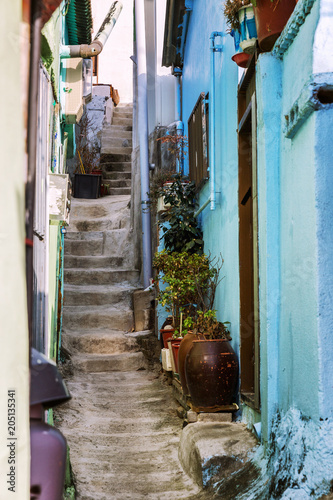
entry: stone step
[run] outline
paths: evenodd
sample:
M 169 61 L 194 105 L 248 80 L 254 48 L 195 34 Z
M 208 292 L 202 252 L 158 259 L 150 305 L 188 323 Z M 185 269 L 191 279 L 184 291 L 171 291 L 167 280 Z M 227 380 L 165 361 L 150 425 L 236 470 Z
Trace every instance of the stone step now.
M 129 309 L 105 306 L 84 306 L 80 307 L 76 306 L 65 306 L 63 310 L 63 326 L 65 333 L 69 330 L 76 334 L 83 330 L 100 329 L 108 328 L 112 330 L 130 331 L 133 327 L 133 312 Z
M 70 240 L 88 240 L 103 241 L 103 232 L 101 231 L 67 231 L 65 234 L 65 242 L 66 242 Z
M 124 137 L 127 137 L 127 134 L 130 134 L 132 137 L 132 126 L 128 125 L 116 125 L 112 124 L 104 127 L 103 130 L 102 134 L 105 133 L 106 133 L 111 130 L 114 132 L 125 133 Z
M 115 355 L 107 355 L 89 354 L 77 356 L 73 356 L 72 361 L 77 369 L 84 372 L 107 372 L 109 371 L 124 372 L 141 370 L 146 368 L 146 361 L 143 354 L 139 351 L 134 353 L 126 353 Z
M 131 173 L 132 167 L 132 163 L 130 162 L 118 162 L 114 161 L 110 162 L 104 161 L 101 164 L 101 166 L 103 171 L 103 175 L 104 177 L 104 173 L 112 171 L 118 172 L 122 172 Z
M 130 223 L 130 216 L 120 216 L 119 218 L 94 220 L 82 220 L 72 221 L 70 225 L 70 230 L 66 233 L 76 234 L 79 232 L 89 232 L 108 231 L 125 228 L 128 228 Z M 120 178 L 124 173 L 119 173 Z M 73 236 L 72 239 L 76 239 Z
M 97 269 L 76 268 L 68 269 L 64 268 L 64 275 L 65 283 L 75 285 L 105 285 L 119 283 L 124 283 L 137 284 L 139 279 L 139 273 L 137 270 L 133 270 L 114 268 L 116 269 L 108 268 Z
M 106 179 L 104 183 L 105 183 L 109 184 L 110 188 L 126 188 L 126 187 L 130 188 L 131 186 L 131 179 L 124 179 L 120 177 L 121 178 L 115 179 Z
M 115 125 L 128 126 L 132 127 L 132 118 L 123 118 L 122 116 L 118 115 L 114 115 L 112 120 L 112 124 Z
M 65 255 L 64 260 L 64 265 L 66 269 L 77 268 L 97 268 L 118 267 L 122 266 L 124 260 L 122 256 L 92 256 L 77 256 Z
M 66 240 L 64 250 L 65 255 L 84 256 L 98 256 L 103 255 L 103 240 L 82 241 L 78 240 Z
M 102 130 L 102 137 L 118 137 L 123 138 L 132 139 L 132 131 L 127 130 L 127 127 L 118 125 L 105 125 Z
M 65 242 L 65 255 L 82 256 L 100 256 L 104 255 L 111 256 L 122 256 L 127 258 L 129 254 L 128 248 L 131 244 L 128 228 L 123 229 L 115 229 L 111 231 L 104 231 L 102 239 L 93 240 L 77 239 L 67 239 Z M 125 199 L 129 199 L 128 194 Z M 122 190 L 126 188 L 118 188 Z M 79 233 L 83 235 L 85 233 Z
M 123 118 L 132 119 L 133 117 L 133 111 L 132 111 L 129 109 L 118 109 L 116 108 L 113 113 L 113 120 L 116 118 L 120 117 Z
M 116 148 L 111 151 L 107 149 L 103 150 L 102 148 L 101 153 L 101 158 L 100 162 L 102 165 L 106 163 L 115 162 L 121 162 L 119 163 L 127 162 L 131 162 L 131 148 Z M 128 153 L 125 151 L 129 150 L 129 152 Z
M 128 148 L 128 147 L 132 148 L 132 139 L 125 138 L 121 137 L 110 137 L 103 135 L 101 140 L 102 146 L 103 149 L 108 148 Z
M 114 330 L 106 330 L 104 331 L 96 331 L 80 334 L 68 334 L 66 337 L 66 348 L 71 352 L 77 352 L 89 354 L 119 354 L 127 352 L 139 352 L 139 347 L 135 338 L 131 337 L 120 331 Z
M 106 285 L 102 286 L 98 285 L 71 285 L 65 284 L 64 289 L 64 306 L 113 306 L 121 304 L 124 308 L 132 308 L 133 302 L 133 293 L 137 286 L 123 285 Z
M 112 196 L 117 196 L 121 194 L 124 195 L 131 195 L 131 188 L 128 188 L 120 187 L 118 188 L 110 188 L 109 190 L 109 194 Z
M 131 172 L 112 171 L 113 172 L 104 172 L 104 173 L 103 177 L 106 179 L 131 179 Z

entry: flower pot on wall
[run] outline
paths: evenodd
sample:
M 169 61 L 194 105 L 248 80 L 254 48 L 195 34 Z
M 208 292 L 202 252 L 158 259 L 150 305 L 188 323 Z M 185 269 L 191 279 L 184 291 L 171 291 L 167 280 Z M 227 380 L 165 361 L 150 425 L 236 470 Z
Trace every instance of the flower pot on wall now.
M 255 50 L 257 38 L 257 33 L 254 14 L 253 5 L 248 5 L 243 7 L 238 11 L 238 15 L 240 26 L 240 39 L 239 44 L 244 53 L 251 53 Z
M 188 353 L 185 362 L 185 371 L 187 384 L 193 405 L 200 410 L 213 411 L 219 407 L 231 404 L 236 390 L 238 378 L 238 363 L 236 355 L 227 339 L 219 339 L 217 340 L 194 340 L 192 347 Z
M 256 0 L 256 5 L 254 9 L 255 18 L 259 45 L 261 50 L 265 52 L 271 50 L 276 40 L 284 28 L 289 18 L 293 11 L 296 4 L 296 0 Z
M 246 68 L 249 60 L 251 56 L 250 53 L 246 52 L 242 52 L 242 50 L 240 46 L 241 40 L 241 35 L 239 31 L 234 31 L 233 29 L 230 33 L 231 35 L 234 39 L 234 43 L 236 52 L 232 57 L 231 59 L 239 66 L 243 68 Z

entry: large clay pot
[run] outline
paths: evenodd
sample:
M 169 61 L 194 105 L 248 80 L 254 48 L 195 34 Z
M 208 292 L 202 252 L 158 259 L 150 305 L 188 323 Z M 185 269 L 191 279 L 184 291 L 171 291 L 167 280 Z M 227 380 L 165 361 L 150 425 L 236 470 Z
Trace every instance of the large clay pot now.
M 288 20 L 296 5 L 296 0 L 257 0 L 254 10 L 259 45 L 261 50 L 265 52 L 271 50 L 276 40 L 284 28 Z
M 192 347 L 193 341 L 201 338 L 204 339 L 203 335 L 199 334 L 187 333 L 181 342 L 179 349 L 178 356 L 178 372 L 184 395 L 188 395 L 189 393 L 186 381 L 185 368 L 185 360 L 187 355 L 189 351 Z
M 237 357 L 229 342 L 223 338 L 216 340 L 194 340 L 191 350 L 188 353 L 185 362 L 185 371 L 187 384 L 193 405 L 197 408 L 205 410 L 213 410 L 219 407 L 232 404 L 238 380 L 238 364 Z

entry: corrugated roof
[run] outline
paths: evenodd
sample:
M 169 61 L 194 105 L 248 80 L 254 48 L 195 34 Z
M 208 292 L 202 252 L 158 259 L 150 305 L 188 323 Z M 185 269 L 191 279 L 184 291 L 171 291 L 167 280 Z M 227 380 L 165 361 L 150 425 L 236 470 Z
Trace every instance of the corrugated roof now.
M 92 19 L 91 0 L 70 0 L 68 7 L 68 11 L 66 17 L 67 24 L 68 28 L 68 41 L 69 45 L 91 44 Z

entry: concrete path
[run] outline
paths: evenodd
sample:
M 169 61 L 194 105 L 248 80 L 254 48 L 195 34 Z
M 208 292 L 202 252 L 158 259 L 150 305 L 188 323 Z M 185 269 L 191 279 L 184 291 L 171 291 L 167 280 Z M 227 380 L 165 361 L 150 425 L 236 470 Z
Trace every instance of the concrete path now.
M 158 500 L 194 499 L 201 490 L 182 470 L 178 457 L 178 452 L 182 423 L 176 414 L 176 409 L 169 386 L 164 386 L 159 378 L 151 372 L 144 371 L 90 373 L 78 373 L 66 383 L 74 399 L 57 410 L 58 426 L 67 437 L 78 494 L 77 498 L 83 500 L 137 500 L 141 499 Z

